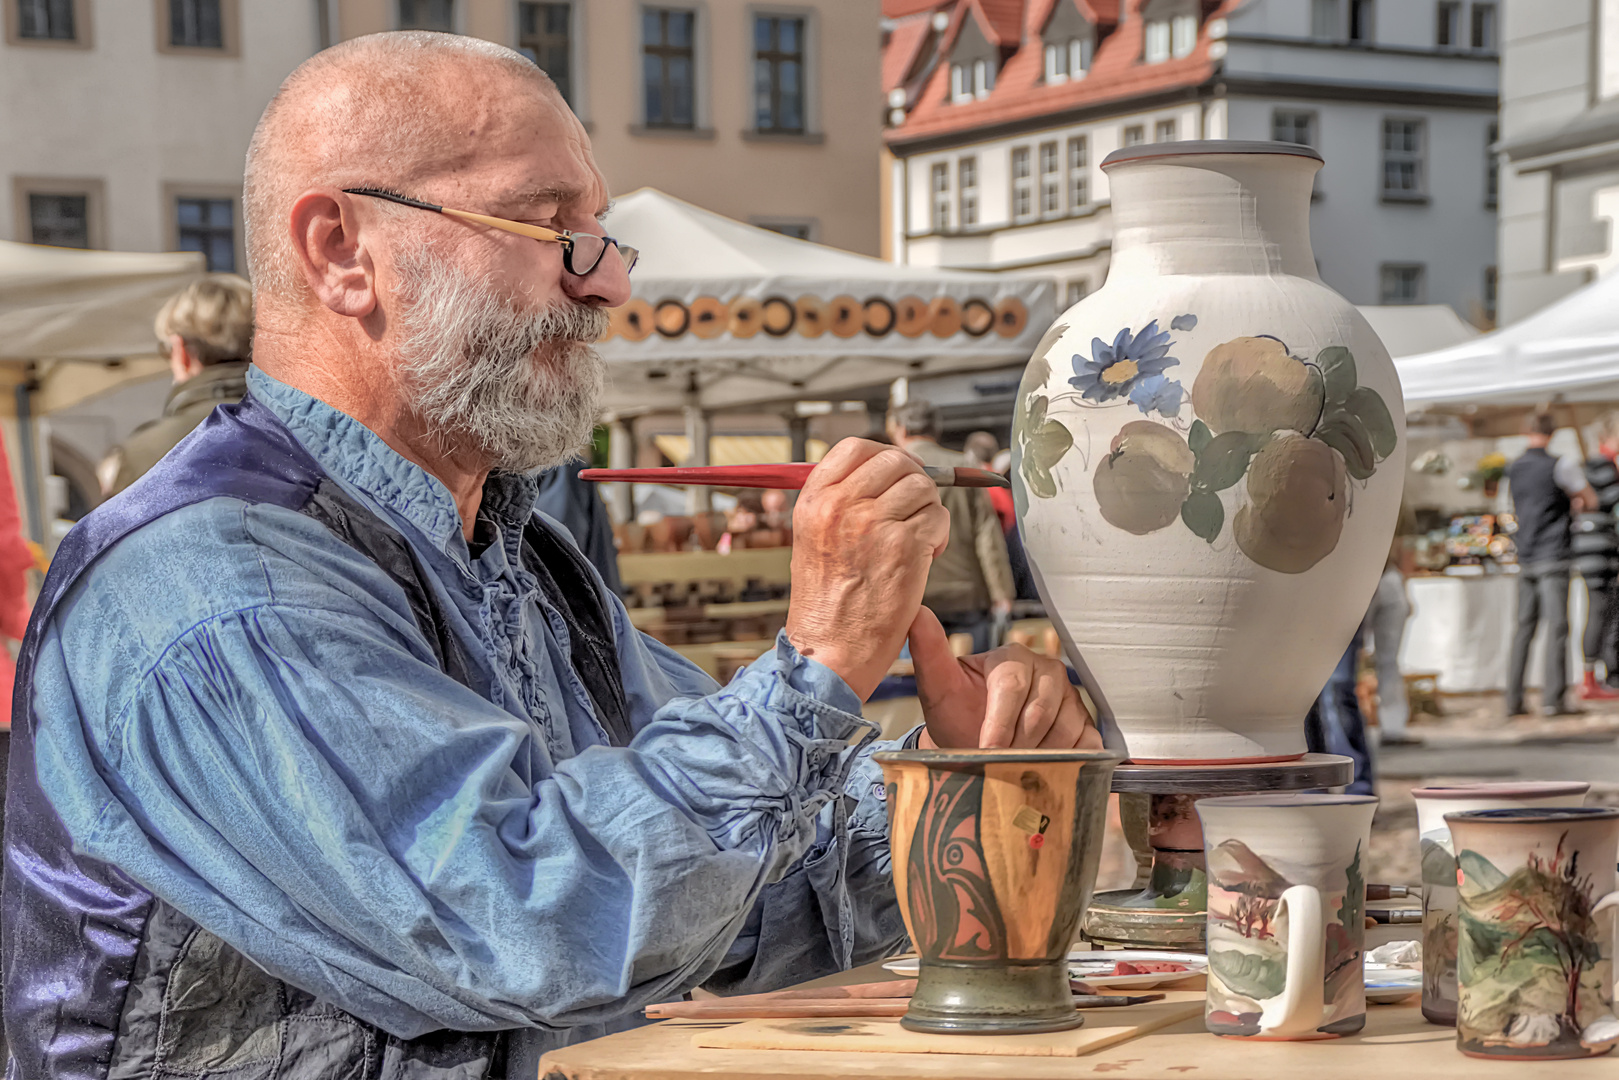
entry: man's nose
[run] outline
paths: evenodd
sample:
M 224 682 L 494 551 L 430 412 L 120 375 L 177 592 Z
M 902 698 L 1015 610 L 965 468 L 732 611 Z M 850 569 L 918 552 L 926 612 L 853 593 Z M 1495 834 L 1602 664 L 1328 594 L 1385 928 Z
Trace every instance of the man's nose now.
M 573 299 L 583 303 L 607 307 L 619 307 L 631 298 L 631 288 L 627 269 L 616 245 L 610 245 L 595 268 L 584 276 L 564 273 L 563 278 L 564 291 Z

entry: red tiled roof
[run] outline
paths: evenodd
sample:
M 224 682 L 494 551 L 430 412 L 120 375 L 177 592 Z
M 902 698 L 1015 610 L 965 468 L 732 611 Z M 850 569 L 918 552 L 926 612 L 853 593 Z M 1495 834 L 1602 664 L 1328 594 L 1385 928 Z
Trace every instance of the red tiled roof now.
M 979 23 L 990 43 L 1008 48 L 1018 46 L 1023 38 L 1022 31 L 1024 0 L 967 0 L 979 18 Z
M 1145 0 L 1115 0 L 1129 5 L 1132 17 L 1101 41 L 1085 78 L 1054 85 L 1044 83 L 1043 42 L 1033 33 L 999 71 L 994 89 L 986 99 L 960 104 L 949 103 L 949 66 L 940 63 L 902 126 L 884 132 L 889 145 L 900 146 L 910 142 L 1067 111 L 1089 105 L 1198 86 L 1212 76 L 1215 66 L 1208 56 L 1207 22 L 1236 8 L 1244 0 L 1222 0 L 1205 20 L 1195 48 L 1188 56 L 1150 65 L 1140 62 L 1145 27 L 1137 9 Z M 939 47 L 949 49 L 955 35 L 946 35 Z M 1108 0 L 1081 0 L 1096 9 Z M 959 0 L 965 6 L 978 0 Z
M 929 40 L 931 29 L 931 14 L 924 14 L 901 19 L 895 23 L 882 53 L 881 68 L 882 89 L 885 95 L 893 89 L 902 85 L 915 68 L 918 55 Z
M 894 19 L 924 12 L 929 12 L 946 6 L 954 0 L 882 0 L 881 11 L 883 17 Z

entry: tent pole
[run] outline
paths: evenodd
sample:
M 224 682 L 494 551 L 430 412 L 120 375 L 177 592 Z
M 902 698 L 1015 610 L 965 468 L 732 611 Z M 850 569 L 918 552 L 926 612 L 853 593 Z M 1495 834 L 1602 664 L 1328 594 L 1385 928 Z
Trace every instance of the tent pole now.
M 687 403 L 683 408 L 686 433 L 690 450 L 687 460 L 683 464 L 689 466 L 705 466 L 710 464 L 710 416 L 698 403 L 695 377 L 693 375 L 687 397 Z M 707 485 L 688 485 L 687 490 L 687 512 L 692 515 L 709 513 L 712 507 L 711 490 Z
M 808 417 L 790 414 L 788 418 L 788 424 L 791 450 L 790 459 L 794 462 L 807 462 L 808 445 Z
M 15 387 L 16 409 L 25 505 L 30 538 L 43 546 L 45 539 L 37 441 L 37 426 L 32 413 L 32 396 L 37 385 L 31 370 L 29 375 Z
M 635 439 L 633 421 L 623 417 L 614 417 L 609 426 L 609 467 L 620 469 L 634 467 Z M 633 485 L 626 483 L 613 483 L 608 485 L 607 499 L 611 515 L 616 522 L 625 523 L 633 521 L 635 513 Z
M 1577 405 L 1569 402 L 1568 407 L 1570 420 L 1580 452 L 1582 461 L 1588 460 L 1590 456 L 1587 449 L 1586 442 L 1582 429 Z

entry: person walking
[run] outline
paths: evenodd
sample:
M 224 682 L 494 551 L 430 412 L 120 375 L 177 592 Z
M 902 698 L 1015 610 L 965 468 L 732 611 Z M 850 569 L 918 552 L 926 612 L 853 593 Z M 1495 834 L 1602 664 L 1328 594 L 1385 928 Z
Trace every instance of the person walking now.
M 1540 708 L 1544 715 L 1568 715 L 1565 699 L 1568 675 L 1568 606 L 1571 515 L 1595 510 L 1598 500 L 1586 480 L 1582 464 L 1577 457 L 1555 457 L 1546 449 L 1558 424 L 1550 411 L 1540 410 L 1530 416 L 1525 425 L 1529 448 L 1508 467 L 1507 474 L 1518 527 L 1516 535 L 1519 569 L 1516 628 L 1512 645 L 1507 696 L 1508 715 L 1525 715 L 1524 681 L 1530 647 L 1543 617 L 1545 622 L 1543 685 Z
M 119 493 L 148 471 L 220 404 L 238 403 L 246 393 L 253 332 L 253 309 L 250 283 L 235 274 L 207 274 L 170 298 L 158 312 L 154 325 L 157 338 L 168 355 L 173 382 L 160 417 L 143 424 L 109 454 L 98 471 L 105 497 Z
M 949 634 L 964 633 L 972 636 L 974 653 L 989 648 L 994 620 L 1008 620 L 1014 595 L 1013 579 L 1002 524 L 984 489 L 941 488 L 942 502 L 950 514 L 950 541 L 943 553 L 933 562 L 922 602 L 936 614 Z M 942 429 L 938 408 L 919 398 L 890 410 L 886 426 L 891 440 L 928 466 L 953 467 L 969 465 L 968 456 L 941 447 L 937 441 Z

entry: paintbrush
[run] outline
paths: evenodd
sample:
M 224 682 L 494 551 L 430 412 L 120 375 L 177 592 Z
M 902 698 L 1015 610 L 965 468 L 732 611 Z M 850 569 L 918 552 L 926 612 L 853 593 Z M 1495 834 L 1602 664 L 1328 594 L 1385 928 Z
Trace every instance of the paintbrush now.
M 730 466 L 709 466 L 638 469 L 587 469 L 580 472 L 580 479 L 597 482 L 633 482 L 795 490 L 803 488 L 816 465 L 812 463 L 774 463 Z M 1011 487 L 1007 478 L 988 470 L 966 467 L 939 467 L 923 466 L 924 471 L 938 487 Z

